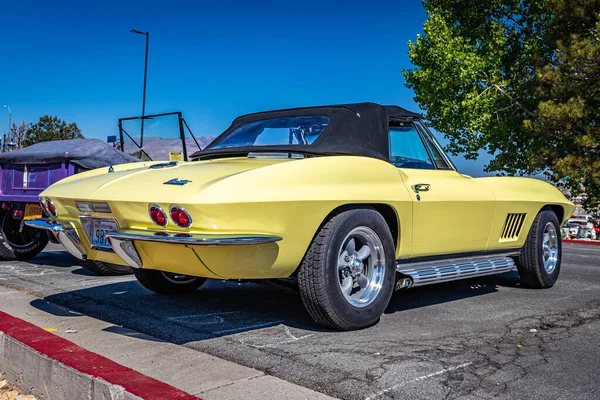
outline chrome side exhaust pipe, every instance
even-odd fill
[[[404,289],[408,289],[412,287],[413,283],[412,279],[408,277],[404,277],[398,274],[396,281],[395,287],[395,291],[398,291]]]
[[[397,272],[400,276],[396,284],[396,290],[404,288],[408,288],[465,279],[508,272],[513,270],[516,266],[512,257],[519,253],[511,253],[487,255],[442,259],[413,263],[397,263]],[[411,283],[406,283],[407,278]]]

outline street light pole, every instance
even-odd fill
[[[12,113],[9,105],[3,105],[5,106],[3,107],[8,109],[9,116],[8,123],[8,129],[7,133],[5,136],[4,134],[3,147],[3,153],[6,149],[6,135],[7,135],[9,136],[9,140],[10,139],[10,135],[11,123]]]
[[[145,119],[144,120],[145,112],[146,97],[147,77],[148,60],[149,40],[149,31],[144,32],[137,30],[131,30],[130,32],[137,34],[141,34],[145,35],[146,39],[145,50],[145,63],[144,72],[143,93],[142,112],[141,129],[140,146],[144,147],[143,146],[144,125]]]

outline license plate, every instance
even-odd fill
[[[24,220],[29,220],[33,219],[42,218],[42,209],[40,205],[35,203],[26,203],[24,215]]]
[[[103,251],[107,251],[112,252],[112,248],[108,242],[106,236],[108,232],[113,232],[118,230],[118,225],[115,220],[109,219],[92,219],[90,227],[90,236],[92,247],[97,250]]]

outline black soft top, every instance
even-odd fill
[[[343,154],[365,156],[389,161],[389,119],[423,118],[421,115],[397,106],[386,106],[373,103],[355,103],[351,104],[298,108],[254,113],[238,117],[233,121],[232,125],[214,140],[204,149],[193,154],[192,159],[205,159],[247,154],[253,152],[288,152],[297,153],[338,155]],[[312,144],[277,145],[263,146],[244,146],[212,149],[235,130],[246,123],[263,120],[298,116],[326,116],[330,118],[329,124]]]
[[[85,169],[93,169],[107,166],[141,161],[135,157],[117,150],[112,146],[98,139],[74,139],[70,140],[49,141],[42,142],[17,150],[0,154],[0,163],[21,164],[47,164],[68,161],[78,165]]]

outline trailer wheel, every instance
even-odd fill
[[[41,252],[46,246],[48,242],[48,234],[44,231],[30,228],[26,226],[21,227],[21,220],[13,218],[10,212],[5,212],[0,217],[0,260],[4,261],[23,260],[31,259]]]

